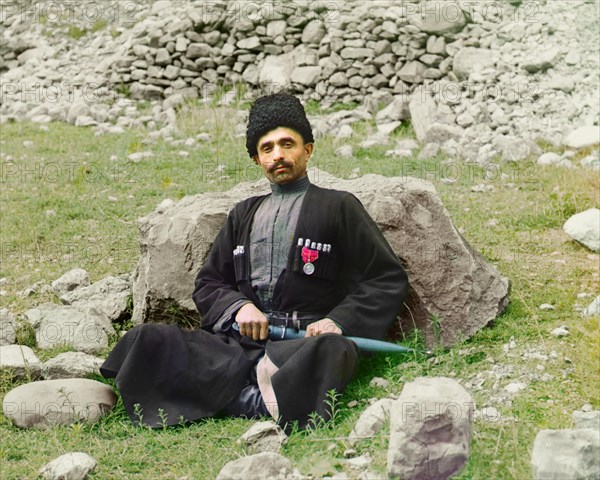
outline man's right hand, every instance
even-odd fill
[[[255,340],[266,340],[268,337],[268,318],[252,303],[247,303],[240,308],[237,313],[235,319],[239,327],[239,333],[250,337]]]

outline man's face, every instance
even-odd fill
[[[258,155],[253,157],[254,161],[261,167],[265,175],[271,182],[279,184],[284,184],[295,180],[305,175],[307,171],[307,163],[312,152],[313,148],[313,143],[305,144],[303,138],[299,133],[292,129],[284,127],[279,127],[270,131],[259,139],[257,147]]]

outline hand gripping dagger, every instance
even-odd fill
[[[415,352],[431,356],[432,352],[413,348],[393,343],[367,338],[347,336],[347,338],[356,344],[360,350],[370,352],[393,353],[402,353]],[[269,325],[269,331],[268,338],[273,341],[284,340],[288,340],[300,338],[304,338],[306,334],[306,330],[299,330],[297,331],[292,328]],[[239,331],[239,327],[236,321],[232,326],[234,330]]]

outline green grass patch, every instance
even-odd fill
[[[598,256],[566,238],[561,226],[571,214],[598,205],[599,178],[586,170],[542,167],[532,163],[469,166],[441,155],[432,159],[385,157],[397,140],[415,137],[409,124],[403,124],[386,143],[365,150],[358,144],[377,130],[373,122],[352,123],[354,136],[341,142],[329,136],[317,139],[312,165],[341,178],[372,173],[388,176],[415,177],[433,182],[454,223],[469,243],[511,280],[511,303],[503,314],[469,340],[450,349],[438,349],[432,359],[417,355],[363,357],[358,376],[335,402],[335,420],[302,432],[293,433],[283,451],[301,472],[317,478],[343,470],[347,438],[357,418],[372,399],[399,394],[404,384],[420,376],[449,376],[469,385],[478,408],[491,404],[497,407],[503,419],[495,421],[476,420],[470,460],[459,479],[531,478],[529,462],[533,439],[540,428],[569,428],[572,411],[587,403],[600,408],[600,327],[597,319],[582,320],[576,310],[589,304],[598,292]],[[1,171],[0,210],[2,259],[0,277],[6,277],[4,305],[18,315],[44,301],[59,302],[55,295],[41,290],[25,298],[18,293],[36,282],[47,284],[75,266],[87,269],[93,282],[105,276],[132,272],[139,257],[137,219],[152,212],[163,199],[229,189],[239,182],[263,178],[259,169],[247,156],[244,137],[235,126],[243,124],[247,111],[190,102],[182,107],[179,116],[180,141],[205,133],[209,140],[198,140],[193,146],[175,145],[161,139],[147,145],[145,129],[134,129],[120,135],[95,136],[93,129],[50,123],[46,132],[33,123],[4,124],[0,132]],[[239,419],[209,419],[191,425],[152,430],[132,426],[121,403],[96,425],[79,424],[47,430],[21,431],[0,417],[2,475],[6,478],[36,478],[39,467],[64,452],[86,450],[99,461],[91,479],[136,479],[215,478],[224,463],[246,453],[235,441],[253,422]],[[370,453],[375,471],[385,474],[387,432],[356,446],[357,453]],[[510,402],[491,401],[507,383],[524,378],[528,387]],[[32,329],[23,324],[17,333],[22,344],[36,345]],[[3,373],[0,388],[3,394],[22,382]],[[549,336],[550,330],[564,323],[572,334],[560,339]],[[344,143],[353,146],[353,157],[340,159],[334,151]],[[130,153],[150,150],[154,155],[134,163],[127,158]],[[510,377],[495,379],[491,373],[510,365]],[[369,386],[374,375],[390,382],[386,388]],[[37,351],[44,361],[65,350]],[[526,356],[534,350],[550,357],[546,362]],[[491,191],[473,192],[473,186],[492,185]],[[539,310],[541,303],[551,303],[555,310]],[[330,111],[350,109],[352,105],[336,105]],[[317,113],[318,106],[309,102],[308,111]],[[418,337],[407,342],[418,345]]]

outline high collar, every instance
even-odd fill
[[[270,183],[273,196],[274,195],[284,195],[294,193],[302,192],[307,190],[310,185],[310,181],[307,174],[291,182],[290,182],[284,184]]]

